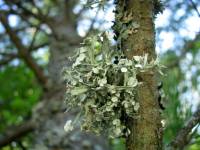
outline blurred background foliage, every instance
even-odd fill
[[[156,49],[160,57],[162,62],[168,68],[164,70],[165,76],[161,77],[163,82],[163,89],[165,93],[164,103],[166,104],[166,109],[162,112],[163,118],[163,122],[165,126],[163,142],[166,146],[174,138],[177,132],[191,116],[194,111],[199,107],[200,101],[200,33],[199,35],[200,27],[200,1],[196,0],[190,1],[192,0],[167,0],[163,1],[165,8],[163,14],[159,14],[155,20],[157,45]],[[42,95],[42,88],[37,84],[36,79],[32,71],[18,58],[15,58],[7,63],[0,63],[0,134],[8,127],[12,127],[31,117],[31,109],[39,100]],[[84,37],[88,30],[99,31],[107,30],[111,31],[111,27],[114,14],[112,12],[114,6],[112,1],[104,5],[103,10],[100,10],[96,7],[90,9],[85,5],[86,1],[80,0],[76,5],[73,11],[76,16],[84,6],[88,10],[81,14],[77,21],[77,30],[80,36]],[[41,30],[30,28],[25,30],[21,30],[18,34],[23,40],[22,42],[26,45],[35,34],[36,32],[40,32],[35,38],[36,45],[44,44],[44,47],[32,53],[35,60],[46,70],[49,56],[48,42],[50,37],[48,35],[50,31],[45,25],[41,25]],[[7,52],[16,52],[16,48],[3,33],[4,29],[0,25],[0,54]],[[53,16],[54,14],[59,12],[59,7],[55,7],[55,3],[50,0],[41,1],[35,1],[42,12],[46,13],[50,10],[49,14]],[[186,150],[200,150],[200,129],[198,124],[192,132],[193,135],[191,141],[186,148]],[[9,19],[14,28],[21,29],[28,23],[15,16],[11,16]],[[124,139],[117,139],[111,142],[113,146],[113,150],[121,150],[125,149]],[[20,142],[4,147],[4,150],[14,149],[15,150],[22,149],[20,146]],[[41,23],[33,19],[28,20],[33,26]],[[0,1],[0,9],[6,9],[6,4]],[[33,9],[32,4],[26,3],[27,8],[32,9],[33,12],[38,10]],[[22,142],[26,145],[28,144],[29,138],[23,138]],[[4,61],[4,55],[0,55],[0,62]]]
[[[2,69],[0,73],[0,81],[1,85],[0,90],[1,91],[0,98],[0,109],[1,107],[0,116],[0,121],[2,122],[0,125],[0,130],[1,132],[7,127],[14,124],[18,124],[23,120],[24,116],[25,118],[30,117],[31,109],[33,106],[38,100],[41,93],[41,89],[40,88],[35,81],[33,74],[23,63],[21,63],[16,66],[8,66]]]

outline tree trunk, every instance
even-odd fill
[[[37,124],[37,128],[34,134],[34,140],[35,142],[31,150],[108,150],[108,146],[105,141],[101,138],[87,133],[82,133],[79,129],[75,129],[72,133],[66,133],[64,130],[64,125],[67,120],[72,119],[76,116],[77,112],[73,111],[65,113],[67,106],[64,101],[65,99],[65,85],[62,79],[62,74],[61,74],[63,67],[66,67],[70,65],[67,59],[70,55],[74,54],[75,47],[79,46],[80,38],[77,33],[75,23],[75,19],[73,15],[71,18],[73,6],[68,5],[69,9],[67,9],[68,13],[66,13],[66,7],[63,11],[61,5],[60,7],[58,16],[55,16],[53,22],[51,22],[51,26],[53,33],[50,44],[50,61],[48,67],[49,77],[50,79],[49,84],[51,88],[43,94],[43,98],[42,99],[33,110],[33,119]],[[63,5],[65,4],[61,3]]]
[[[149,61],[156,57],[155,50],[155,45],[154,16],[154,0],[119,0],[115,2],[117,6],[116,13],[116,21],[114,27],[115,32],[119,43],[119,47],[123,50],[125,55],[130,59],[135,55],[145,56],[143,54],[148,54]],[[137,99],[140,105],[139,114],[138,119],[128,118],[127,120],[127,124],[131,132],[130,136],[127,139],[127,150],[162,150],[162,134],[161,119],[159,109],[159,105],[157,99],[158,98],[156,73],[142,73],[138,75],[138,80],[144,84],[139,85],[137,95]]]

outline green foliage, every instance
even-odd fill
[[[17,124],[24,120],[23,119],[23,118],[28,116],[30,113],[33,106],[37,101],[41,92],[41,90],[38,85],[37,85],[32,72],[23,64],[19,64],[18,66],[7,66],[6,68],[2,68],[0,71],[0,84],[1,82],[0,91],[0,122],[4,122],[0,124],[0,131],[3,131],[4,128],[9,126],[10,125]]]
[[[180,98],[181,93],[184,93],[184,91],[180,91],[178,88],[179,84],[184,80],[184,75],[181,71],[179,67],[175,67],[172,69],[168,70],[168,71],[166,75],[163,79],[163,88],[166,95],[167,102],[167,106],[166,109],[163,114],[165,121],[165,125],[164,136],[163,140],[166,145],[170,143],[172,139],[176,136],[177,132],[182,128],[185,122],[191,115],[192,114],[191,111],[190,105],[188,106],[184,105]],[[171,62],[176,61],[177,58],[173,52],[169,52],[167,53],[166,53],[164,58],[162,59],[163,63],[168,64],[168,62]]]
[[[112,149],[113,150],[125,150],[126,146],[125,148],[125,139],[123,138],[118,138],[114,139],[111,141]]]
[[[198,133],[197,132],[195,138],[192,143],[193,144],[191,144],[186,148],[189,150],[199,150],[200,148],[200,134]]]
[[[77,54],[75,58],[75,61],[71,68],[65,70],[65,77],[67,81],[67,104],[71,107],[80,107],[82,113],[84,117],[82,126],[81,126],[83,130],[96,132],[94,133],[99,134],[104,134],[112,138],[123,136],[130,134],[130,130],[126,127],[125,122],[126,116],[133,117],[138,117],[137,113],[139,108],[139,104],[135,97],[137,88],[140,84],[136,77],[138,73],[145,72],[152,73],[156,70],[160,71],[160,67],[163,67],[159,63],[158,59],[149,61],[147,55],[143,56],[134,56],[132,60],[129,60],[123,57],[120,60],[119,57],[124,55],[119,52],[118,54],[113,50],[112,50],[108,40],[105,34],[101,34],[103,35],[97,37],[95,36],[85,39],[83,46],[79,49]],[[71,121],[67,121],[65,128],[67,131],[73,129]]]

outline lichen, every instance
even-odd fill
[[[85,39],[74,58],[74,63],[71,68],[65,68],[64,71],[66,83],[67,83],[66,100],[68,107],[73,108],[79,107],[81,111],[82,121],[81,125],[81,129],[87,131],[91,131],[97,134],[102,134],[112,138],[124,136],[128,136],[130,132],[125,123],[126,116],[133,118],[138,116],[139,104],[136,98],[137,87],[144,83],[138,82],[137,75],[142,72],[155,72],[155,70],[159,71],[162,66],[159,63],[158,59],[154,60],[148,60],[148,55],[146,54],[143,56],[135,56],[130,60],[125,57],[121,51],[120,52],[113,49],[105,33],[97,36],[89,37]],[[74,125],[77,122],[73,122]]]

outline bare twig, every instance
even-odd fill
[[[37,28],[36,29],[36,30],[34,34],[31,42],[29,46],[28,51],[31,51],[33,48],[37,35],[39,31],[39,27]]]
[[[10,57],[8,58],[7,58],[0,60],[0,66],[2,66],[6,65],[14,59],[16,59],[14,57]]]
[[[47,16],[42,14],[42,12],[41,14],[39,10],[39,13],[35,13],[23,6],[23,2],[17,1],[13,1],[5,0],[5,1],[7,4],[12,6],[13,5],[17,6],[18,8],[22,10],[21,16],[23,14],[24,16],[28,16],[26,15],[33,17],[38,20],[39,20],[44,23],[49,24],[50,19],[51,21],[50,17]],[[14,12],[19,13],[14,10],[11,10]],[[38,9],[37,7],[36,9]]]
[[[200,14],[196,5],[193,1],[194,0],[190,0],[191,3],[194,9],[200,18]]]
[[[1,56],[10,57],[18,57],[18,54],[14,53],[1,52],[0,53]]]
[[[47,89],[47,78],[44,74],[43,70],[36,64],[34,60],[28,52],[27,48],[23,45],[21,41],[14,31],[13,31],[8,22],[7,17],[4,13],[0,14],[0,20],[5,29],[11,40],[15,45],[18,50],[18,54],[24,61],[34,73],[40,84],[42,85],[43,89]]]
[[[12,127],[14,128],[12,129],[7,130],[1,137],[0,140],[0,147],[6,146],[7,145],[14,141],[19,140],[19,138],[20,138],[26,135],[35,129],[35,124],[31,121],[27,121],[29,122],[26,122],[16,127]]]
[[[87,5],[89,4],[89,0],[87,0],[85,4],[84,4],[82,8],[78,13],[77,15],[76,13],[76,17],[79,18],[84,12],[84,11],[88,9]]]
[[[0,66],[6,65],[7,64],[14,59],[18,57],[18,55],[14,53],[8,53],[0,52],[0,55],[3,56],[3,59],[0,60]]]
[[[189,138],[189,134],[190,134],[192,129],[198,124],[200,123],[200,109],[198,109],[193,115],[190,119],[178,133],[174,140],[170,143],[170,146],[172,150],[181,150],[190,142],[188,141],[192,138]]]
[[[46,42],[33,46],[31,50],[30,48],[30,52],[31,52],[38,49],[49,45],[49,42],[48,41]]]
[[[93,28],[95,22],[98,16],[99,12],[101,8],[99,7],[94,17],[91,21],[90,27],[89,28],[87,32],[85,37],[87,37]]]

